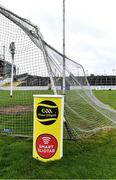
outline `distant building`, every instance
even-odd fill
[[[8,62],[5,60],[0,56],[0,79],[3,78],[7,78],[11,77],[11,70],[12,64]],[[14,72],[13,70],[15,76],[16,74],[16,67],[14,64]]]
[[[92,86],[114,86],[115,85],[116,87],[116,76],[112,75],[107,76],[109,75],[95,75],[91,74],[93,75],[87,76],[88,81],[91,87]]]

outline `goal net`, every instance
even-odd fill
[[[1,6],[0,7],[0,133],[3,134],[18,136],[32,136],[33,126],[33,94],[62,94],[63,90],[63,55],[56,50],[45,42],[40,32],[38,27],[34,25],[29,21],[20,17]],[[65,57],[66,64],[65,71],[65,103],[64,120],[65,124],[64,129],[64,137],[67,138],[77,139],[78,138],[88,136],[92,134],[101,129],[115,127],[116,121],[116,112],[108,106],[99,101],[93,94],[88,83],[83,67],[79,64],[69,58]],[[14,54],[10,51],[12,51],[11,46],[14,42]],[[12,98],[11,95],[11,90],[12,92]]]

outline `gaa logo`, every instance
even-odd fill
[[[47,100],[40,102],[38,105],[36,114],[37,114],[38,121],[44,125],[50,125],[52,124],[57,120],[58,116],[58,109],[57,105],[53,102],[48,100]]]

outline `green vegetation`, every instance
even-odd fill
[[[87,139],[82,140],[72,141],[64,140],[64,156],[61,160],[53,162],[45,163],[40,162],[32,158],[32,139],[22,138],[16,138],[5,136],[0,136],[0,179],[77,179],[75,178],[82,179],[116,179],[116,169],[115,171],[116,164],[116,130],[110,130],[102,131],[95,135]],[[114,108],[116,107],[116,101],[115,94],[116,96],[116,91],[94,91],[95,95],[102,101],[108,104]],[[17,102],[14,96],[13,103],[20,104],[20,97]],[[27,104],[31,104],[33,97],[31,100],[27,98]],[[18,119],[18,115],[14,115],[14,121]],[[7,114],[3,117],[8,120]],[[0,104],[2,107],[2,103],[0,100]],[[6,97],[6,102],[9,102]],[[26,95],[30,97],[28,93]],[[6,93],[8,92],[3,92]],[[33,92],[28,92],[31,93]]]
[[[65,105],[65,112],[67,120],[71,123],[72,127],[75,129],[79,128],[87,130],[91,130],[95,128],[98,128],[98,124],[100,128],[101,127],[106,126],[111,126],[111,122],[104,116],[98,111],[96,111],[95,107],[93,105],[92,106],[89,97],[87,100],[87,96],[84,91],[83,91],[71,90],[73,91],[69,91],[66,95],[66,102],[68,105],[69,106]],[[83,99],[84,96],[86,100]]]
[[[33,114],[32,112],[30,113],[24,113],[20,114],[20,113],[16,115],[3,115],[1,116],[0,125],[0,129],[2,134],[7,134],[4,131],[4,127],[6,128],[10,128],[8,129],[12,132],[8,133],[11,134],[9,133],[16,135],[14,134],[18,135],[16,134],[22,134],[26,136],[32,136],[33,128]]]
[[[71,141],[64,141],[64,156],[61,160],[53,162],[45,163],[40,162],[32,158],[32,140],[7,137],[0,137],[0,178],[3,179],[73,179],[77,178],[82,179],[107,179],[105,178],[116,179],[116,173],[115,169],[116,165],[116,132],[112,130],[108,132],[102,132],[97,135],[83,141],[79,141],[75,142]]]
[[[33,95],[36,94],[52,94],[52,91],[47,90],[41,91],[43,90],[36,91],[38,90],[32,91],[27,90],[25,91],[13,91],[13,95],[12,99],[10,96],[10,92],[8,91],[1,90],[0,93],[0,106],[16,105],[29,105],[33,103]]]
[[[12,134],[21,135],[32,135],[33,119],[33,94],[52,94],[53,92],[49,90],[41,91],[31,91],[27,90],[29,91],[15,91],[14,90],[13,95],[12,99],[9,95],[9,91],[0,91],[0,100],[1,98],[0,105],[0,131],[2,134],[7,127],[11,132]],[[107,126],[111,126],[111,122],[104,116],[100,113],[92,106],[81,97],[85,97],[85,92],[80,90],[72,90],[66,92],[65,100],[65,115],[66,119],[70,122],[73,129],[82,128],[80,129],[90,130],[98,127],[98,123],[100,127]],[[2,106],[4,106],[4,113],[1,111],[3,111]],[[65,134],[65,139],[66,137],[66,132]]]
[[[52,94],[52,91],[47,90],[41,91],[34,90],[32,91],[13,91],[13,95],[12,99],[10,96],[10,92],[8,91],[1,90],[0,93],[0,134],[4,134],[5,129],[9,129],[10,133],[15,135],[27,135],[32,136],[33,124],[33,95],[36,94]],[[4,107],[4,111],[3,113],[3,108],[1,107]],[[24,109],[24,107],[27,107],[27,109]],[[22,109],[22,113],[21,111]]]
[[[97,91],[93,91],[95,95],[99,100],[108,105],[111,107],[114,107],[112,108],[116,109],[116,91],[114,90],[99,90]]]

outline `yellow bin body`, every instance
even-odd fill
[[[63,155],[63,126],[64,106],[64,99],[63,95],[34,95],[34,115],[33,134],[33,158],[37,159],[41,161],[48,162],[46,161],[56,160],[60,159]]]

